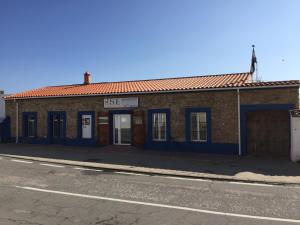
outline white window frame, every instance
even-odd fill
[[[152,137],[153,141],[166,141],[167,139],[167,114],[164,112],[156,112],[158,113],[154,112],[156,113],[152,113]],[[158,126],[158,138],[154,138],[155,134],[154,136],[155,128],[155,117],[157,114],[157,119],[159,119],[163,118],[163,117],[159,115],[164,115],[165,121],[164,120],[165,124],[165,127],[164,138],[162,138],[162,127],[164,126],[159,126],[160,123],[162,123],[162,120],[161,122],[159,121],[157,122]]]
[[[205,112],[191,112],[190,115],[190,136],[191,142],[207,142],[208,140],[208,130],[207,113]],[[205,114],[206,131],[206,137],[205,139],[201,139],[200,132],[200,116],[201,114]],[[197,139],[193,139],[192,128],[193,127],[192,122],[193,124],[192,115],[195,114],[196,114],[196,121],[197,125],[196,127],[197,135]]]

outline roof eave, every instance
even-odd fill
[[[263,86],[251,86],[247,87],[245,86],[235,87],[231,87],[211,88],[191,89],[181,90],[172,90],[158,91],[138,92],[115,93],[95,94],[91,94],[71,95],[66,95],[46,96],[26,97],[15,97],[17,98],[11,97],[11,98],[8,96],[3,99],[8,100],[17,100],[36,99],[57,98],[79,97],[100,96],[108,96],[127,95],[148,94],[170,93],[181,93],[186,92],[217,91],[228,91],[233,90],[260,89],[268,89],[277,88],[300,87],[300,84],[289,84],[287,85],[277,85],[267,86],[269,85]]]

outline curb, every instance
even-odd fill
[[[86,168],[101,169],[109,170],[113,171],[134,172],[145,174],[156,175],[179,177],[187,178],[202,179],[212,180],[219,181],[235,182],[254,183],[285,186],[283,185],[289,185],[300,186],[300,179],[299,183],[295,182],[291,182],[283,180],[278,181],[274,181],[266,179],[254,179],[240,178],[231,176],[211,174],[199,172],[192,172],[175,170],[165,169],[152,168],[142,167],[123,165],[114,164],[98,163],[90,162],[76,161],[60,159],[56,159],[37,157],[24,156],[5,154],[0,154],[0,156],[18,159],[25,159],[38,162],[45,162],[73,166],[78,166]]]

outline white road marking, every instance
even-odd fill
[[[33,162],[21,160],[13,159],[10,160],[14,162],[25,163],[29,164],[33,163]]]
[[[0,160],[4,158],[0,157]]]
[[[93,169],[78,167],[74,167],[74,169],[79,170],[88,171],[92,171],[103,172],[103,170],[97,169]]]
[[[259,186],[271,187],[278,186],[278,185],[267,184],[257,183],[253,183],[239,182],[232,181],[228,183],[235,184],[244,185]]]
[[[277,185],[270,184],[258,183],[249,183],[245,182],[231,181],[224,181],[214,180],[204,179],[198,178],[200,179],[194,178],[178,177],[170,176],[154,175],[154,177],[165,178],[171,179],[195,181],[206,182],[223,183],[235,184],[240,185],[258,186],[268,187],[285,188],[294,188],[299,189],[300,187],[293,186]]]
[[[143,176],[151,176],[147,174],[136,173],[132,172],[125,172],[119,171],[121,172],[117,171],[119,172],[115,172],[113,173],[128,175]]]
[[[42,163],[40,163],[40,165],[52,167],[55,167],[62,168],[66,166],[52,164]]]
[[[155,175],[155,177],[165,178],[172,179],[185,180],[194,181],[209,182],[214,182],[211,180],[209,180],[193,178],[178,177],[170,176],[165,176]]]
[[[80,197],[85,198],[102,200],[115,202],[119,202],[139,205],[152,206],[156,207],[174,209],[188,211],[203,213],[216,215],[227,216],[244,218],[251,219],[263,220],[272,221],[288,222],[293,223],[299,223],[300,225],[300,220],[283,218],[271,217],[257,216],[242,214],[230,213],[200,209],[178,206],[163,204],[145,202],[128,200],[122,199],[113,198],[90,195],[66,192],[51,190],[37,188],[22,186],[15,186],[16,188],[20,188],[26,190],[36,191],[40,192],[58,194],[62,195]]]

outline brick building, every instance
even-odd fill
[[[0,90],[0,123],[4,120],[5,116],[5,102],[4,98],[5,94],[4,96],[4,91],[2,90]]]
[[[257,154],[268,153],[284,155],[289,154],[290,138],[289,110],[299,108],[299,81],[252,82],[252,73],[242,73],[148,80],[117,82],[90,83],[90,74],[85,73],[83,84],[46,87],[12,95],[6,97],[6,115],[10,119],[11,137],[19,142],[48,144],[55,143],[70,145],[132,145],[150,149],[193,151],[213,153],[236,154],[243,154],[252,153]]]

